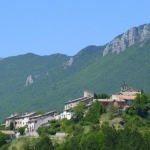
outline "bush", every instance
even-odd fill
[[[55,135],[57,131],[55,130],[57,129],[50,128],[49,130],[48,128],[48,133],[51,135]]]
[[[57,123],[58,121],[54,119],[49,121],[51,122],[49,123]]]
[[[21,127],[17,130],[20,132],[20,135],[23,135],[25,131],[25,127]]]

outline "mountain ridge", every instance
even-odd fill
[[[149,37],[150,35],[150,24],[145,24],[137,27],[133,27],[128,30],[122,34],[118,36],[108,43],[106,47],[103,52],[103,56],[107,55],[110,52],[114,52],[121,53],[119,52],[123,51],[130,46],[134,44],[138,41],[142,42],[143,41]]]

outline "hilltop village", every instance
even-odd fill
[[[87,109],[89,109],[93,103],[93,102],[98,101],[102,103],[106,108],[110,105],[110,103],[117,107],[117,106],[121,108],[121,109],[125,109],[130,106],[133,102],[136,96],[135,96],[138,92],[139,94],[141,93],[140,91],[133,88],[129,87],[124,83],[121,87],[121,91],[115,94],[111,95],[109,99],[95,99],[94,97],[94,93],[90,91],[84,91],[84,96],[80,98],[72,100],[70,100],[64,104],[64,109],[63,111],[59,113],[55,110],[42,114],[38,114],[37,112],[14,114],[9,117],[6,118],[6,123],[2,126],[9,127],[12,123],[16,130],[22,127],[25,127],[25,134],[28,135],[34,135],[38,136],[37,132],[36,131],[39,127],[48,125],[50,121],[54,119],[57,120],[61,120],[65,118],[68,120],[73,116],[73,114],[70,110],[75,107],[81,102],[87,103],[86,104]],[[5,131],[3,130],[2,132],[10,135],[11,138],[15,137],[14,136],[18,137],[19,136],[19,132],[9,131]]]

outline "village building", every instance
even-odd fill
[[[29,113],[23,113],[11,115],[10,117],[6,118],[6,121],[5,126],[8,127],[9,127],[11,122],[12,122],[15,128],[16,129],[24,126],[28,124],[29,119],[31,116],[35,116],[36,114],[36,112],[32,112],[32,113],[27,114]]]
[[[64,111],[60,113],[55,116],[54,119],[59,120],[61,120],[65,118],[68,120],[70,120],[73,115],[73,113],[71,112]]]
[[[13,122],[13,124],[16,118],[17,117],[21,115],[22,114],[13,114],[15,115],[11,114],[11,116],[6,118],[6,121],[5,126],[8,127],[9,127],[11,122]]]
[[[94,93],[90,91],[84,91],[84,97],[73,100],[71,100],[65,103],[64,110],[67,111],[68,111],[72,108],[73,108],[79,104],[77,103],[84,102],[87,104],[88,107],[90,103],[90,105],[93,103]]]
[[[17,129],[21,127],[25,127],[23,126],[28,125],[28,121],[30,120],[30,117],[32,117],[36,115],[38,113],[35,112],[34,112],[27,114],[27,113],[24,115],[16,117],[14,124],[15,122],[15,128]]]
[[[10,140],[11,139],[15,137],[15,132],[11,130],[1,130],[0,132],[1,132],[10,136]]]
[[[72,100],[70,100],[67,102],[65,102],[64,109],[64,111],[60,113],[57,114],[54,118],[57,120],[61,120],[65,118],[69,120],[73,115],[72,111],[71,113],[70,110],[71,109],[75,107],[81,102],[87,103],[86,104],[87,108],[88,108],[92,105],[94,96],[94,93],[90,91],[84,91],[84,96],[81,98],[76,99]]]
[[[94,99],[94,102],[97,100],[101,102],[102,102],[102,104],[106,107],[108,107],[111,103],[113,106],[117,106],[124,107],[125,103],[125,100],[121,99],[113,99],[109,98],[111,99]]]
[[[41,126],[49,124],[49,121],[53,119],[54,119],[55,115],[56,115],[56,111],[50,111],[52,112],[48,112],[44,114],[38,115],[31,117],[30,118],[28,122],[28,125],[25,130],[26,133],[34,132],[35,131]]]
[[[128,86],[124,83],[121,87],[121,91],[115,95],[121,95],[132,96],[136,96],[136,94],[141,94],[141,92],[140,91],[136,89],[131,87],[126,87]]]
[[[124,83],[121,87],[121,91],[119,93],[112,95],[111,95],[110,99],[94,99],[94,101],[98,100],[98,101],[102,102],[105,107],[107,107],[111,104],[110,103],[114,106],[118,106],[122,108],[123,108],[127,107],[133,103],[136,96],[136,94],[141,94],[141,92],[133,88],[129,87],[126,87],[128,86]]]
[[[27,126],[25,130],[27,134],[28,133],[30,132],[37,131],[35,130],[39,128],[38,127],[45,124],[49,124],[49,121],[53,119],[54,119],[54,117],[56,113],[56,111],[50,111],[52,112],[48,112],[44,114],[38,115],[36,112],[32,112],[28,114],[29,113],[16,114],[9,116],[11,117],[6,118],[6,122],[5,126],[8,127],[9,127],[11,122],[14,124],[14,128],[17,129],[21,127],[23,127]]]

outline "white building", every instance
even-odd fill
[[[62,112],[61,113],[56,115],[54,118],[54,119],[59,120],[61,120],[65,118],[69,120],[69,118],[70,120],[73,115],[73,113],[71,112],[64,111]]]
[[[29,133],[30,132],[35,131],[37,130],[39,126],[46,124],[48,124],[50,120],[54,119],[54,117],[56,113],[56,111],[50,111],[52,112],[48,112],[44,114],[39,115],[38,116],[36,112],[34,112],[27,114],[28,113],[19,114],[11,115],[10,117],[6,118],[6,127],[9,127],[11,122],[13,122],[15,129],[17,129],[21,127],[27,126],[27,129],[26,127],[25,132]]]
[[[64,110],[67,111],[68,111],[72,108],[76,107],[80,102],[85,102],[87,105],[88,106],[92,104],[93,102],[94,94],[92,92],[88,91],[84,91],[84,97],[73,100],[69,100],[68,102],[65,102]]]
[[[21,127],[25,127],[23,126],[28,125],[28,120],[29,122],[30,118],[38,114],[35,112],[33,112],[28,114],[27,113],[24,115],[16,117],[15,122],[15,127],[16,129]]]
[[[36,131],[39,127],[50,123],[48,122],[53,119],[54,119],[54,117],[56,113],[56,111],[50,111],[52,112],[48,112],[44,114],[31,117],[30,118],[29,122],[28,120],[28,125],[25,132],[28,133]]]

